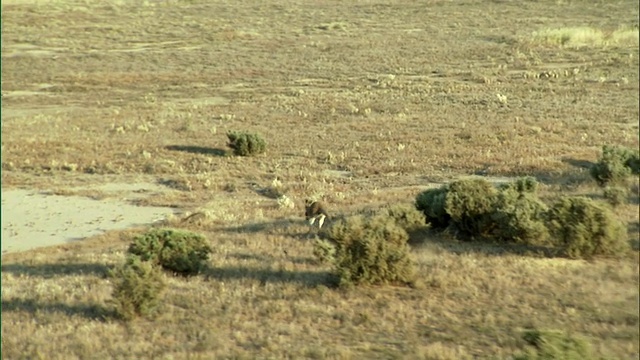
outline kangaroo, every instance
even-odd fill
[[[305,203],[305,215],[306,219],[309,223],[312,229],[317,219],[318,223],[318,229],[321,229],[324,223],[325,219],[329,216],[324,204],[318,201],[306,200]]]

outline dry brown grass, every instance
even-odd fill
[[[360,288],[344,291],[327,287],[328,268],[314,261],[300,210],[304,197],[321,198],[340,214],[388,203],[410,202],[421,189],[441,181],[475,173],[492,176],[533,175],[542,181],[543,196],[549,200],[564,192],[601,197],[583,167],[596,160],[603,144],[638,147],[638,99],[639,67],[637,42],[615,47],[560,47],[532,42],[532,33],[546,29],[589,27],[608,33],[637,24],[638,3],[631,1],[597,3],[545,1],[533,2],[473,1],[309,2],[254,1],[230,7],[226,1],[100,2],[67,0],[32,4],[2,4],[2,186],[40,188],[64,194],[70,186],[143,177],[167,186],[166,192],[144,203],[176,206],[202,215],[167,220],[171,225],[205,233],[215,250],[206,272],[196,279],[168,278],[169,287],[162,315],[154,320],[139,320],[127,325],[113,319],[106,269],[120,262],[134,230],[110,233],[83,242],[2,257],[2,358],[399,358],[506,358],[523,347],[520,330],[531,327],[564,330],[587,337],[598,355],[624,359],[638,357],[638,196],[615,211],[628,223],[635,253],[621,260],[570,261],[529,255],[510,249],[463,244],[430,235],[413,252],[423,282],[420,288]],[[267,154],[251,158],[225,156],[228,130],[259,132],[268,141]],[[275,182],[299,207],[282,207],[268,192]]]

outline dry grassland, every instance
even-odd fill
[[[334,213],[348,213],[385,204],[412,202],[419,191],[436,183],[474,174],[499,178],[529,174],[539,179],[546,200],[565,193],[601,197],[601,192],[585,171],[605,143],[638,148],[639,80],[637,1],[399,1],[239,1],[80,1],[43,1],[2,3],[2,188],[39,188],[69,195],[73,186],[109,182],[150,181],[167,186],[163,194],[138,202],[142,205],[172,206],[202,216],[168,219],[169,224],[206,234],[214,250],[207,271],[192,279],[166,277],[169,285],[161,316],[125,324],[114,319],[107,269],[123,261],[126,247],[138,229],[107,233],[79,243],[2,256],[2,354],[4,359],[210,358],[377,358],[438,359],[507,358],[525,347],[520,334],[526,328],[557,329],[589,339],[596,356],[623,359],[639,357],[638,272],[638,190],[616,213],[627,222],[634,251],[625,258],[575,261],[541,256],[514,249],[465,244],[427,233],[412,250],[422,280],[417,289],[386,287],[339,290],[328,287],[326,266],[315,262],[303,222],[303,199],[321,197]],[[233,130],[257,131],[268,141],[267,154],[248,158],[226,156],[226,132]],[[286,194],[297,206],[279,206],[272,194]]]

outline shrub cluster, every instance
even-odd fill
[[[520,243],[531,245],[550,245],[559,249],[562,254],[569,257],[591,257],[595,255],[616,255],[625,252],[628,246],[623,225],[606,206],[585,198],[573,197],[563,197],[550,208],[537,197],[537,182],[532,178],[523,178],[496,188],[483,179],[470,179],[460,180],[436,189],[430,189],[418,195],[416,199],[416,207],[424,213],[428,223],[437,229],[449,228],[454,230],[465,238]]]
[[[423,212],[428,224],[437,229],[452,228],[465,237],[473,239],[490,239],[531,243],[543,241],[546,237],[543,214],[547,207],[536,197],[537,183],[534,178],[525,178],[519,179],[512,183],[504,185],[497,189],[483,178],[459,180],[435,189],[430,189],[418,195],[416,199],[416,208]]]
[[[251,156],[260,154],[265,152],[266,146],[266,141],[258,134],[246,132],[228,132],[227,136],[229,140],[228,146],[232,149],[234,154],[238,156]]]
[[[329,228],[327,234],[328,240],[317,242],[314,253],[324,261],[328,261],[333,265],[335,274],[339,278],[339,286],[362,285],[373,285],[391,283],[409,285],[413,284],[415,279],[415,272],[414,265],[409,255],[408,234],[393,218],[387,215],[354,215],[337,221]]]
[[[165,286],[161,269],[169,270],[184,275],[197,274],[203,267],[211,250],[201,235],[173,229],[153,229],[137,237],[129,247],[125,263],[117,267],[109,273],[114,282],[113,297],[117,314],[124,320],[130,320],[137,316],[150,316],[156,312]]]
[[[209,257],[211,249],[206,240],[202,235],[186,231],[171,229],[153,229],[135,238],[128,250],[129,253],[138,256],[144,261],[150,261],[160,266],[165,269],[184,275],[191,275],[199,273],[204,266]]]
[[[112,295],[117,315],[124,320],[131,320],[137,316],[150,316],[155,314],[158,308],[162,294],[165,288],[165,283],[163,279],[162,274],[158,267],[149,262],[141,260],[138,256],[128,256],[125,263],[117,267],[109,272],[109,277],[112,279],[114,287]]]

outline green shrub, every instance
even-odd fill
[[[496,228],[495,222],[491,219],[491,215],[494,210],[498,191],[492,184],[485,180],[479,178],[477,179],[466,179],[453,182],[449,185],[448,191],[445,197],[445,211],[451,218],[451,222],[457,230],[466,235],[473,237],[490,237]]]
[[[334,270],[341,286],[368,284],[372,285],[390,283],[413,284],[415,277],[414,265],[409,256],[408,235],[391,217],[382,215],[370,216],[355,215],[336,221],[327,232],[328,240],[335,244],[335,253],[333,257]]]
[[[135,238],[128,250],[129,253],[138,256],[145,261],[150,261],[163,267],[164,269],[185,275],[196,274],[201,271],[209,257],[211,249],[202,235],[174,229],[153,229]]]
[[[496,198],[495,208],[491,216],[492,220],[496,222],[497,228],[495,233],[495,237],[500,240],[539,245],[543,244],[548,237],[548,231],[545,222],[545,215],[548,207],[538,199],[536,192],[538,184],[535,179],[529,177],[518,179],[511,183],[503,185]]]
[[[625,252],[628,248],[628,244],[626,240],[626,230],[624,226],[605,205],[596,202],[590,199],[581,197],[563,197],[550,208],[547,214],[548,227],[552,236],[552,241],[560,248],[564,255],[573,258],[588,258],[595,255],[618,255]]]
[[[410,233],[425,227],[425,215],[410,204],[407,205],[403,204],[396,204],[384,208],[382,214],[390,217],[402,228],[409,233]]]
[[[626,188],[618,186],[608,186],[604,188],[603,194],[608,203],[615,207],[626,203],[629,194]]]
[[[227,136],[229,140],[228,146],[233,149],[233,153],[238,156],[251,156],[259,154],[264,153],[266,148],[266,143],[264,139],[259,135],[254,133],[242,132],[228,132]]]
[[[128,256],[126,262],[109,272],[109,276],[112,280],[114,285],[113,294],[113,303],[115,303],[116,312],[123,320],[131,320],[137,316],[150,316],[156,314],[165,285],[162,275],[158,268],[149,262],[143,261],[138,256]]]
[[[638,153],[625,148],[606,145],[602,149],[602,155],[598,162],[591,167],[590,174],[600,186],[606,186],[610,184],[624,184],[629,176],[633,173],[639,173],[639,157]]]
[[[446,196],[448,191],[448,186],[444,185],[439,188],[429,189],[419,194],[416,199],[415,203],[416,209],[422,212],[426,218],[426,222],[434,228],[445,228],[449,226],[451,218],[449,214],[446,212],[445,205]]]
[[[523,338],[527,343],[530,346],[525,353],[514,356],[514,360],[586,360],[595,359],[589,345],[584,339],[577,337],[568,335],[558,331],[551,331],[529,330],[524,332]]]

